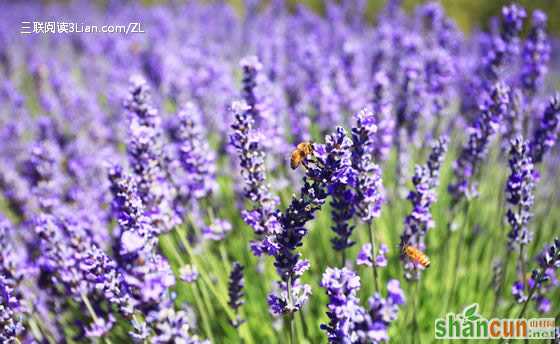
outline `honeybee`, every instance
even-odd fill
[[[312,143],[308,142],[302,142],[297,145],[296,149],[292,152],[290,161],[290,165],[292,169],[296,169],[304,160],[307,156],[313,153],[313,150]]]
[[[425,268],[428,268],[430,265],[430,260],[428,256],[423,252],[417,248],[413,246],[409,245],[404,245],[402,251],[409,259],[415,263],[420,265]]]

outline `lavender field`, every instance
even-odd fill
[[[242,9],[225,2],[171,2],[150,6],[109,0],[104,5],[0,1],[0,343],[283,343],[435,343],[436,320],[478,303],[478,313],[464,312],[469,318],[554,318],[560,324],[560,92],[560,43],[547,29],[560,15],[511,4],[503,7],[487,25],[465,34],[439,4],[427,2],[405,12],[398,0],[389,0],[373,21],[365,16],[365,0],[325,1],[323,13],[274,1],[247,1]],[[560,343],[560,328],[547,342]]]

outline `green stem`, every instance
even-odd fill
[[[374,233],[373,222],[369,222],[369,238],[371,246],[372,252],[372,269],[374,284],[375,291],[378,292],[379,290],[378,279],[377,268],[375,262],[375,237]]]
[[[86,294],[81,294],[81,296],[82,300],[91,316],[96,323],[97,323],[99,319],[96,314]],[[108,344],[112,344],[111,340],[108,338],[104,338],[105,342]]]
[[[224,310],[231,321],[235,320],[235,316],[227,303],[227,302],[217,290],[214,283],[209,279],[207,274],[203,268],[197,257],[193,254],[192,248],[188,242],[183,236],[179,234],[179,237],[194,265],[196,266],[200,273],[200,276],[207,286],[210,291],[214,294],[218,301],[224,309]]]
[[[292,280],[291,276],[288,278],[287,285],[288,306],[290,313],[289,317],[290,327],[290,344],[296,344],[295,335],[296,335],[295,331],[294,316],[294,312],[292,311],[293,307],[293,302],[291,290],[291,286]]]
[[[524,254],[524,244],[520,244],[520,249],[519,262],[522,274],[523,287],[524,291],[526,286],[528,287],[527,280],[525,263]]]
[[[467,205],[463,207],[464,211],[463,212],[464,216],[463,218],[465,223],[461,231],[460,235],[455,252],[455,260],[454,267],[450,274],[452,286],[449,290],[449,296],[447,301],[446,308],[450,306],[453,297],[456,297],[456,288],[458,276],[458,272],[459,266],[461,260],[462,252],[466,235],[465,231],[469,230],[469,218],[470,206],[471,202],[467,201]]]
[[[140,324],[141,323],[138,318],[136,313],[135,314],[134,312],[132,316],[134,321],[138,324]],[[148,344],[148,340],[146,339],[144,339],[143,344]]]
[[[418,329],[417,308],[417,304],[419,291],[419,287],[420,281],[416,281],[414,284],[414,288],[412,304],[412,316],[413,316],[412,320],[412,324],[413,332],[412,330],[413,337],[413,341],[418,338]]]
[[[195,281],[191,286],[192,288],[193,293],[195,296],[195,302],[199,311],[203,321],[203,325],[206,333],[206,335],[210,340],[212,343],[216,343],[213,337],[212,331],[209,325],[210,323],[208,317],[207,312],[204,308],[204,307],[201,303],[201,295],[197,285]]]

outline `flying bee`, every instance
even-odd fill
[[[313,153],[313,150],[312,143],[308,142],[303,142],[298,144],[296,148],[291,154],[290,165],[292,169],[296,169],[300,164],[302,164],[307,156]]]
[[[428,256],[423,252],[417,248],[413,246],[409,245],[404,245],[402,250],[404,255],[405,255],[412,261],[417,264],[423,266],[421,267],[428,268],[430,265],[430,260]]]

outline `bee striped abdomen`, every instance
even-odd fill
[[[407,256],[408,256],[411,261],[424,267],[424,268],[428,268],[430,265],[430,260],[428,256],[424,253],[415,247],[410,245],[406,245],[403,250],[406,255]]]

